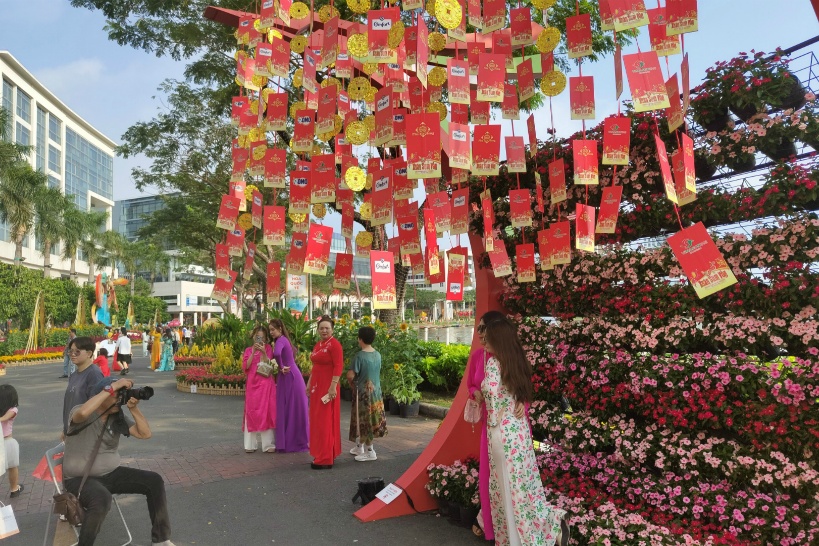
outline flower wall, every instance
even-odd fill
[[[532,364],[537,401],[530,408],[535,437],[550,447],[537,455],[542,477],[553,502],[572,513],[573,544],[613,545],[658,544],[785,546],[819,544],[819,278],[814,266],[819,252],[819,162],[800,144],[804,155],[797,157],[794,143],[818,144],[816,95],[795,85],[781,63],[766,76],[758,57],[725,64],[732,87],[740,81],[737,70],[751,71],[747,100],[732,100],[744,90],[723,90],[714,70],[707,77],[715,81],[696,90],[691,114],[703,124],[719,119],[725,124],[706,130],[690,125],[700,186],[719,170],[738,173],[698,189],[697,200],[676,210],[665,196],[653,135],[656,129],[671,153],[680,146],[661,112],[631,113],[630,165],[621,167],[600,166],[600,186],[574,186],[571,144],[580,134],[542,144],[520,177],[502,171],[500,177],[472,181],[473,203],[486,184],[495,199],[494,231],[506,245],[514,273],[506,277],[499,303],[520,317],[520,334]],[[616,234],[596,236],[597,253],[573,252],[571,263],[538,272],[537,282],[519,283],[515,269],[516,244],[537,241],[537,231],[575,211],[576,202],[598,206],[604,186],[624,186]],[[663,238],[697,222],[705,224],[739,282],[703,299],[698,298]],[[533,227],[512,230],[505,196],[512,187],[536,189],[534,171],[541,174],[545,210],[541,216],[532,198]],[[560,157],[566,162],[567,202],[551,206],[547,165]],[[777,79],[779,87],[760,103],[750,91]],[[761,161],[773,162],[744,182],[741,174]],[[483,234],[483,216],[477,211],[471,218],[471,229]],[[602,124],[585,132],[602,148]],[[573,410],[564,414],[560,404],[565,396]],[[791,108],[774,101],[794,98]]]

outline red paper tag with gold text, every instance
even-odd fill
[[[468,125],[452,122],[449,127],[449,163],[451,168],[458,169],[465,169],[467,170],[471,168],[471,157],[470,134]]]
[[[290,174],[291,179],[290,184],[289,212],[300,214],[310,214],[310,172],[294,170]]]
[[[601,233],[611,234],[615,233],[623,187],[621,186],[609,186],[603,189],[599,213],[595,233]]]
[[[658,158],[660,166],[660,170],[667,198],[673,203],[678,204],[677,196],[666,147],[665,144],[658,134],[654,135]]]
[[[231,195],[222,195],[219,212],[216,225],[219,228],[227,230],[232,230],[235,228],[239,210],[239,198]]]
[[[521,103],[522,103],[535,95],[534,76],[532,64],[532,60],[527,58],[517,66],[516,70],[517,74],[517,80],[519,99]]]
[[[604,122],[603,151],[602,164],[607,165],[628,165],[630,153],[630,139],[631,121],[628,116],[609,116]]]
[[[470,104],[469,81],[469,65],[467,61],[452,59],[447,59],[447,84],[450,104]]]
[[[570,222],[567,220],[552,224],[551,229],[551,263],[554,265],[569,264],[571,261],[571,239]]]
[[[567,192],[565,174],[565,162],[563,157],[552,162],[548,166],[549,181],[551,198],[551,204],[554,205],[567,200]]]
[[[648,10],[649,21],[650,19],[649,30],[650,40],[652,49],[660,56],[668,56],[681,53],[681,48],[679,36],[674,35],[668,36],[667,29],[666,8],[655,8]]]
[[[588,252],[594,252],[595,244],[594,232],[595,228],[595,211],[594,207],[577,203],[576,208],[576,249]]]
[[[504,93],[505,71],[505,56],[501,54],[489,53],[481,53],[479,56],[479,61],[477,85],[477,100],[480,102],[502,102]]]
[[[504,85],[504,95],[501,107],[502,115],[502,119],[517,120],[520,118],[520,110],[517,92],[517,88],[514,84],[506,83]]]
[[[237,226],[235,229],[227,232],[226,241],[228,248],[228,254],[231,256],[241,257],[243,253],[243,246],[245,238],[245,231],[241,228]]]
[[[674,254],[699,297],[703,298],[736,283],[737,281],[730,267],[702,223],[698,222],[692,226],[681,231],[669,237],[668,242]]]
[[[574,168],[574,183],[578,185],[595,185],[599,183],[598,153],[597,140],[578,140],[572,141]]]
[[[517,282],[521,283],[532,282],[536,282],[537,276],[535,261],[535,246],[533,242],[526,244],[520,244],[516,245],[516,256]]]
[[[406,115],[407,148],[408,160],[408,178],[412,179],[425,178],[437,178],[441,176],[441,152],[440,129],[440,119],[438,113],[424,113]]]
[[[670,105],[658,57],[655,51],[625,55],[623,59],[632,96],[635,112],[641,112],[668,108]]]
[[[513,272],[511,262],[508,255],[504,241],[501,239],[499,240],[493,240],[492,250],[488,250],[491,266],[492,264],[493,273],[496,278],[511,275]]]
[[[372,250],[370,254],[372,281],[373,299],[372,297],[373,309],[395,309],[397,305],[397,298],[395,282],[394,260],[394,256],[393,252]]]
[[[306,247],[304,263],[304,272],[309,274],[326,275],[329,258],[332,235],[333,231],[331,226],[327,226],[311,223],[309,230]]]
[[[697,0],[666,0],[667,24],[667,35],[674,35],[698,31],[698,11]]]
[[[285,246],[285,227],[286,223],[285,214],[285,210],[283,206],[269,206],[265,205],[263,209],[263,233],[262,244],[270,246]]]
[[[574,76],[569,78],[571,118],[573,120],[590,120],[595,118],[594,78],[591,76]]]
[[[267,300],[271,303],[278,302],[281,297],[281,263],[277,261],[272,262],[268,262],[266,268],[266,284]]]
[[[585,13],[566,18],[566,34],[568,54],[568,58],[578,58],[593,54],[592,43],[592,31],[591,27],[590,14]]]
[[[554,269],[551,260],[551,228],[547,228],[542,230],[538,231],[537,235],[538,241],[538,250],[540,258],[541,270],[549,270]]]
[[[263,215],[263,195],[257,190],[252,191],[252,205],[251,209],[252,217],[252,225],[257,229],[262,229]]]
[[[532,223],[532,218],[531,195],[530,190],[526,189],[509,189],[509,197],[511,224],[513,228],[531,227]]]
[[[460,250],[452,249],[447,253],[448,266],[446,273],[447,274],[446,285],[447,289],[446,294],[446,300],[451,301],[463,301],[464,280],[466,267],[466,257]]]
[[[270,131],[283,131],[287,129],[288,105],[288,100],[287,93],[272,93],[268,96],[267,109],[267,119],[266,117],[267,129]]]
[[[480,125],[474,127],[474,138],[472,146],[473,163],[471,171],[474,176],[496,176],[499,172],[499,164],[501,125]]]
[[[526,172],[526,167],[525,148],[524,141],[522,136],[507,136],[505,139],[505,146],[507,165],[508,172]]]

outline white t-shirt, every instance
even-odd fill
[[[183,337],[185,338],[189,337],[189,332],[187,328],[183,328]]]
[[[125,355],[131,355],[131,342],[130,338],[126,335],[120,335],[117,340],[116,345],[118,354]]]

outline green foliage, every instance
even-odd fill
[[[424,342],[426,355],[421,359],[419,367],[423,377],[431,386],[443,389],[447,392],[457,389],[465,372],[470,352],[470,346],[458,344],[447,345],[437,342]]]
[[[208,328],[200,328],[197,332],[197,344],[201,346],[210,345],[217,347],[221,344],[225,344],[231,347],[234,359],[240,359],[244,349],[251,345],[251,334],[255,324],[252,322],[244,322],[231,314],[227,314],[220,319],[219,324]]]
[[[29,335],[29,330],[19,330],[13,329],[8,332],[6,341],[0,344],[0,356],[14,353],[14,351],[22,350],[26,347]],[[69,328],[53,328],[46,331],[45,339],[41,340],[40,347],[48,347],[63,346],[67,344],[69,331]],[[105,329],[102,325],[94,324],[96,325],[75,326],[71,326],[77,329],[77,336],[87,336],[97,338],[105,337]]]
[[[315,332],[315,322],[307,320],[306,307],[298,318],[288,310],[284,309],[277,310],[273,309],[268,310],[268,319],[280,319],[288,331],[288,335],[291,342],[297,350],[298,355],[304,354],[309,355],[316,341]],[[300,369],[305,370],[300,363]]]
[[[45,293],[46,317],[51,319],[52,324],[62,324],[66,322],[73,322],[76,314],[76,304],[79,292],[79,287],[69,280],[55,279],[44,279],[41,272],[23,267],[16,267],[0,263],[0,317],[0,322],[4,322],[10,319],[13,327],[26,328],[30,325],[33,315],[35,302],[37,295],[42,289]]]
[[[392,372],[390,381],[391,385],[390,394],[398,403],[409,404],[419,400],[421,396],[418,387],[424,380],[414,365],[402,364],[395,363],[391,368]]]

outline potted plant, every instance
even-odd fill
[[[787,112],[783,113],[784,124],[793,138],[811,146],[814,150],[819,151],[819,107],[815,94],[808,92],[805,96],[807,103],[804,107],[787,115]]]
[[[767,156],[774,161],[782,161],[790,158],[796,156],[797,152],[792,134],[779,117],[772,118],[765,116],[758,130],[752,134],[752,139],[758,149]]]
[[[420,404],[420,393],[417,386],[423,381],[419,372],[413,365],[396,363],[393,367],[395,374],[395,381],[392,388],[391,395],[393,400],[398,403],[400,415],[403,418],[413,417],[418,415]]]

